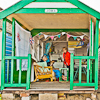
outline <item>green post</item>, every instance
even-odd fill
[[[95,44],[96,45],[95,48],[96,53],[95,58],[96,56],[95,61],[95,90],[99,89],[98,88],[98,54],[99,42],[99,21],[100,20],[96,19],[96,23],[95,36],[95,41],[96,39]]]
[[[82,69],[81,65],[82,63],[82,59],[79,59],[79,83],[81,83],[81,79],[82,73],[81,74]]]
[[[12,22],[12,56],[16,55],[15,54],[15,19],[13,17]],[[11,84],[13,84],[13,73],[14,63],[14,59],[11,59],[11,82],[10,80]]]
[[[92,55],[93,49],[93,35],[92,37],[93,33],[92,22],[92,18],[90,24],[90,56],[94,56]],[[90,83],[92,83],[92,60],[90,60]]]
[[[87,83],[89,83],[89,59],[87,59]]]
[[[20,59],[20,63],[19,72],[19,84],[21,84],[21,69],[22,63],[22,59]]]
[[[7,84],[9,81],[9,65],[10,61],[8,59],[7,61]]]
[[[5,89],[4,88],[5,76],[5,57],[6,43],[6,18],[4,18],[3,21],[3,26],[2,30],[3,28],[2,33],[2,55],[1,68],[1,90]]]
[[[28,61],[27,74],[27,85],[26,90],[30,89],[30,78],[31,66],[31,54],[28,54]]]
[[[71,61],[70,65],[71,63],[70,68],[70,90],[73,90],[73,81],[74,69],[74,56],[72,52],[70,59],[71,57]]]

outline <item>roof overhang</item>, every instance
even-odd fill
[[[77,0],[21,0],[21,1],[12,6],[5,10],[0,13],[0,19],[2,19],[12,14],[17,12],[18,11],[19,11],[24,7],[33,2],[68,2],[72,4],[85,12],[97,18],[98,19],[100,19],[100,13],[89,7],[81,2]]]

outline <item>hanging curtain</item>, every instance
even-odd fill
[[[28,56],[28,55],[30,52],[30,43],[29,40],[30,42],[31,33],[28,31],[27,31],[20,26],[16,21],[15,23],[15,27],[16,41],[16,56]],[[22,71],[25,70],[27,70],[28,62],[28,61],[29,60],[26,59],[22,60]],[[21,61],[17,60],[17,70],[19,70],[20,62]]]

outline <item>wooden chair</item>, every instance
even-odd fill
[[[35,83],[37,80],[38,79],[43,79],[50,78],[52,83],[53,79],[53,75],[52,72],[53,74],[53,70],[52,66],[45,67],[43,68],[47,70],[45,73],[44,70],[42,71],[39,69],[43,67],[41,66],[35,65],[34,68],[35,73],[35,77],[36,77],[34,81]]]

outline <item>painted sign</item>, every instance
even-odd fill
[[[59,11],[56,9],[45,9],[45,13],[57,13]]]

